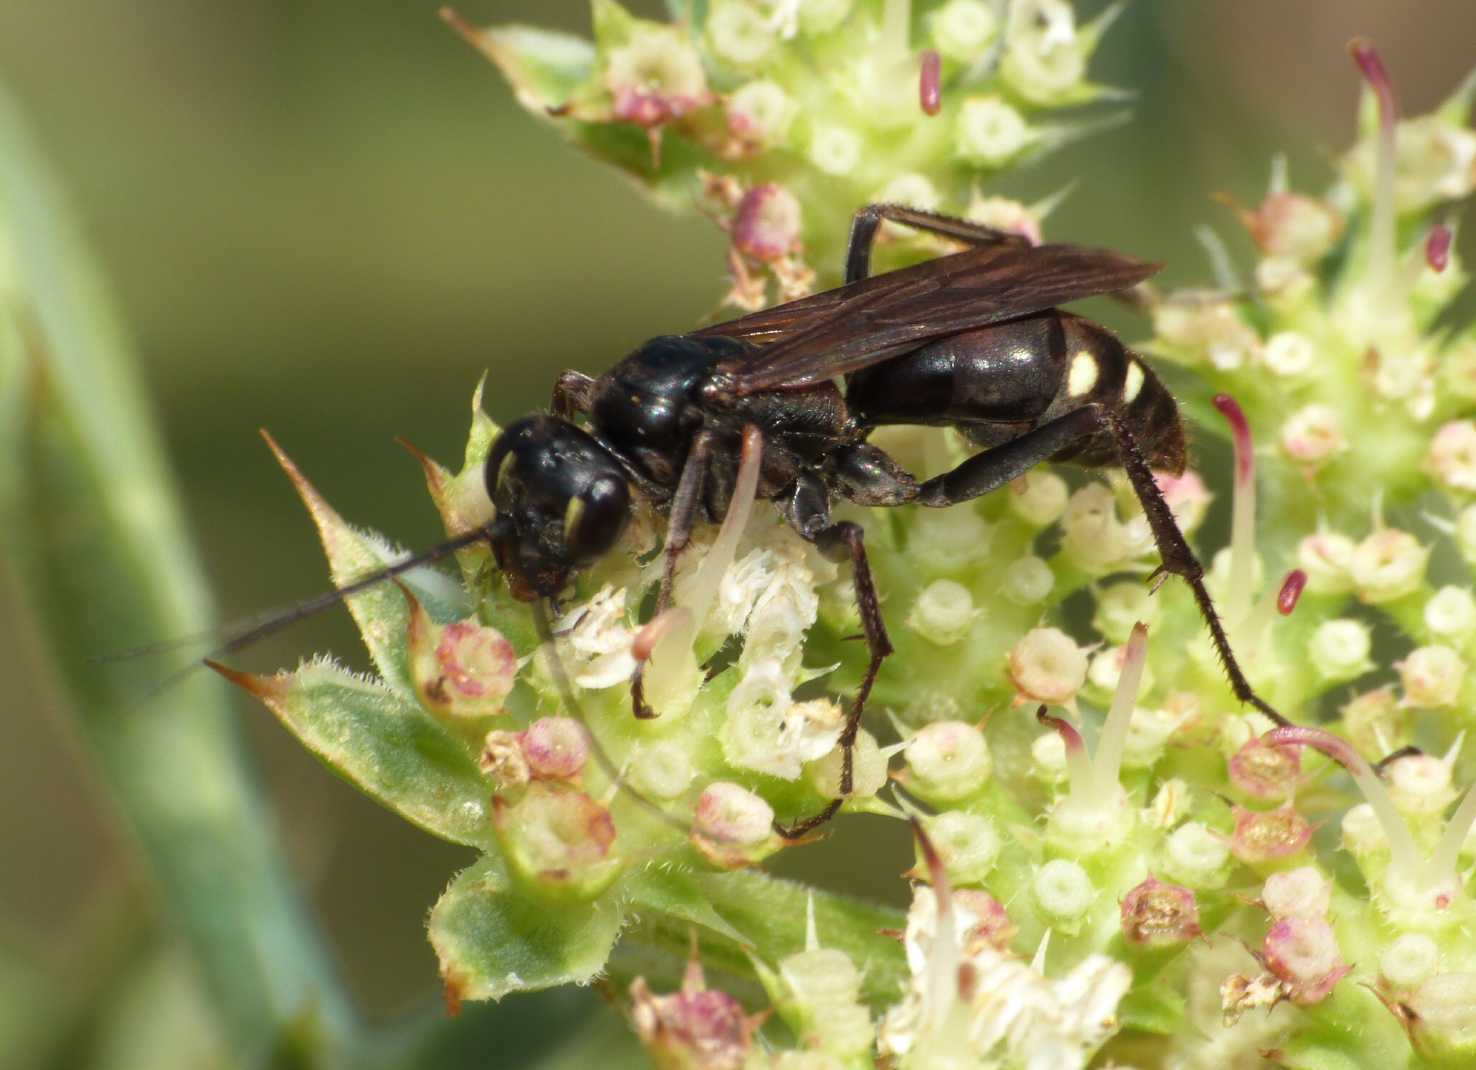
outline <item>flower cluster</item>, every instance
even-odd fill
[[[1125,112],[1099,109],[1067,115],[1062,111],[1121,99],[1126,95],[1088,80],[1087,64],[1119,6],[1082,25],[1068,0],[931,0],[723,0],[671,4],[676,21],[668,24],[633,17],[614,0],[593,0],[593,42],[522,26],[476,29],[448,10],[447,18],[503,71],[523,105],[590,154],[623,170],[663,205],[708,214],[729,233],[730,304],[750,309],[836,283],[848,217],[822,208],[882,201],[960,214],[1037,239],[1052,198],[1033,209],[979,192],[988,178],[1123,120]],[[887,229],[900,256],[936,255],[941,243]]]
[[[1039,468],[1000,492],[949,509],[858,510],[895,649],[876,683],[839,821],[859,812],[911,823],[917,848],[906,915],[766,877],[761,864],[804,845],[777,830],[825,806],[841,785],[842,697],[862,679],[854,583],[755,499],[759,455],[746,452],[726,517],[696,531],[676,574],[674,608],[651,620],[645,610],[661,572],[661,517],[643,512],[539,631],[475,543],[457,553],[461,584],[428,567],[350,598],[379,677],[366,680],[320,660],[276,678],[237,676],[325,761],[420,826],[484,852],[431,911],[430,932],[452,1002],[603,978],[660,1067],[723,1068],[1237,1066],[1272,1052],[1283,1066],[1471,1066],[1476,1059],[1476,931],[1468,868],[1476,848],[1476,770],[1464,744],[1476,704],[1476,598],[1466,566],[1476,566],[1476,336],[1438,320],[1463,281],[1445,205],[1476,189],[1475,79],[1432,115],[1400,121],[1389,79],[1369,45],[1352,53],[1369,86],[1362,133],[1324,194],[1295,193],[1281,167],[1259,207],[1236,210],[1263,255],[1249,282],[1153,298],[1153,338],[1141,348],[1179,367],[1183,407],[1231,440],[1230,535],[1206,577],[1237,659],[1288,726],[1240,707],[1186,586],[1149,584],[1158,561],[1152,530],[1126,479]],[[648,24],[597,0],[595,47],[524,29],[471,32],[534,106],[582,144],[668,193],[713,166],[702,187],[727,200],[739,299],[755,264],[795,287],[836,239],[822,205],[872,200],[903,173],[921,201],[945,168],[970,180],[1065,135],[1043,111],[1102,97],[1083,71],[1101,24],[1082,29],[1063,0],[1010,5],[954,0],[915,13],[906,2],[712,0],[700,21]],[[478,401],[461,471],[420,458],[450,536],[491,519],[481,471],[498,433]],[[392,548],[347,526],[283,457],[319,528],[340,586],[395,560]],[[966,446],[951,431],[893,427],[872,438],[914,473],[956,465]],[[1193,539],[1213,504],[1209,481],[1193,470],[1158,480],[1181,529]],[[629,679],[639,670],[656,718],[633,717]]]

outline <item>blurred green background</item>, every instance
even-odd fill
[[[318,592],[326,578],[307,520],[255,434],[266,425],[346,516],[418,547],[440,534],[414,462],[389,440],[401,434],[443,460],[459,457],[472,385],[488,369],[487,409],[504,421],[544,402],[558,368],[600,371],[647,335],[682,330],[709,311],[724,288],[721,236],[702,220],[667,218],[518,110],[497,73],[436,18],[436,0],[55,0],[45,3],[0,4],[0,79],[15,93],[67,185],[133,330],[184,496],[227,620]],[[1049,223],[1051,235],[1168,260],[1170,284],[1209,277],[1191,228],[1207,220],[1245,249],[1215,190],[1254,204],[1264,188],[1271,153],[1286,151],[1294,181],[1320,187],[1331,156],[1351,139],[1357,83],[1343,46],[1357,32],[1377,40],[1409,115],[1429,109],[1464,76],[1473,54],[1470,0],[1192,3],[1139,0],[1110,33],[1092,69],[1099,80],[1137,89],[1136,122],[1125,130],[1073,148],[1000,187],[1032,200],[1074,181],[1075,191]],[[68,726],[8,577],[0,573],[0,678],[6,679],[0,771],[0,941],[47,976],[61,976],[99,936],[124,942],[149,924],[146,883]],[[257,709],[242,710],[288,854],[364,1013],[380,1021],[432,1004],[439,988],[422,916],[466,854],[415,831],[332,778]],[[242,660],[264,670],[325,648],[362,662],[345,614],[330,614],[261,645]],[[463,1],[473,22],[531,21],[580,32],[588,27],[583,3]],[[157,1014],[154,1004],[116,1011],[124,1044],[131,1016]],[[860,876],[838,870],[826,882],[864,890]],[[886,882],[908,862],[900,840],[895,864],[876,867]],[[5,1050],[6,994],[0,982],[0,1051]],[[833,846],[807,862],[813,868],[845,854]],[[520,1065],[509,1047],[489,1065]],[[120,648],[164,637],[119,636]],[[565,1014],[570,1004],[525,1004]]]

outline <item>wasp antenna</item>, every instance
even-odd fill
[[[602,744],[578,701],[572,684],[558,654],[549,601],[543,597],[532,602],[531,608],[536,630],[548,668],[567,712],[584,726],[590,745],[590,752],[611,783],[656,817],[685,834],[691,831],[689,825],[626,783],[622,773]]]

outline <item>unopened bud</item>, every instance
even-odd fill
[[[908,769],[907,788],[930,802],[953,802],[977,793],[992,774],[992,758],[982,732],[972,725],[954,721],[943,721],[925,726],[909,742],[905,751]]]
[[[1202,931],[1198,922],[1197,900],[1189,888],[1161,882],[1151,875],[1147,879],[1129,891],[1121,903],[1121,925],[1125,938],[1131,943],[1157,948],[1182,944],[1199,936]]]
[[[906,623],[921,636],[939,646],[952,645],[965,638],[978,614],[969,589],[952,580],[940,579],[931,583],[920,592]]]
[[[1124,744],[1122,764],[1125,769],[1147,769],[1155,765],[1162,757],[1167,746],[1184,720],[1184,714],[1171,708],[1152,707],[1134,709]]]
[[[1165,870],[1168,875],[1192,888],[1211,891],[1222,886],[1228,875],[1228,864],[1231,854],[1229,846],[1224,839],[1199,822],[1186,822],[1169,835],[1165,845]]]
[[[1353,590],[1352,561],[1358,545],[1346,536],[1333,532],[1320,532],[1303,538],[1298,547],[1298,564],[1307,577],[1307,589],[1310,593],[1327,595],[1348,593]]]
[[[977,166],[997,168],[1008,163],[1028,146],[1033,136],[1022,115],[998,96],[975,96],[966,100],[959,111],[955,133],[957,154],[964,160]]]
[[[1038,628],[1029,632],[1016,643],[1009,654],[1008,665],[1009,676],[1022,699],[1052,705],[1063,705],[1071,701],[1086,681],[1088,663],[1085,651],[1063,632],[1054,628]]]
[[[1010,511],[1033,526],[1043,528],[1060,519],[1066,509],[1070,492],[1065,480],[1055,473],[1037,468],[1024,476],[1024,487],[1018,491],[1011,488],[1006,498]]]
[[[980,516],[968,507],[927,510],[916,516],[909,541],[909,553],[923,569],[931,573],[952,574],[975,564],[988,556],[991,540],[990,528]]]
[[[1374,667],[1369,658],[1372,647],[1371,634],[1367,625],[1350,618],[1341,618],[1323,622],[1312,635],[1308,648],[1308,654],[1313,667],[1324,681],[1337,682],[1352,679]]]
[[[1052,591],[1055,581],[1054,573],[1043,559],[1027,554],[1011,562],[1005,569],[1001,579],[1001,589],[1006,598],[1018,605],[1034,605],[1045,600]]]
[[[824,125],[812,130],[808,155],[812,164],[823,173],[838,177],[849,175],[861,161],[863,150],[861,138],[853,131],[844,127],[832,125]]]
[[[1303,333],[1294,331],[1283,331],[1272,335],[1266,342],[1263,353],[1263,360],[1268,369],[1278,376],[1291,379],[1301,378],[1309,373],[1317,363],[1317,349],[1312,339]]]
[[[1389,842],[1372,806],[1366,802],[1351,807],[1343,816],[1340,827],[1343,847],[1361,861],[1375,856],[1389,849]]]
[[[1423,468],[1445,489],[1461,493],[1476,492],[1476,421],[1465,419],[1448,422],[1441,426],[1432,438],[1429,450]]]
[[[1330,906],[1332,885],[1314,866],[1303,866],[1295,869],[1274,873],[1267,878],[1261,896],[1262,903],[1273,919],[1300,918],[1326,918]]]
[[[979,59],[998,34],[998,20],[991,6],[983,0],[950,0],[932,15],[931,26],[933,43],[943,57],[962,63],[970,63]]]
[[[1064,782],[1068,776],[1065,741],[1057,732],[1048,732],[1036,737],[1031,747],[1032,771],[1036,778],[1049,785],[1056,785]]]
[[[1031,887],[1036,905],[1048,923],[1068,934],[1078,932],[1096,898],[1097,892],[1088,874],[1078,863],[1065,859],[1055,859],[1047,862],[1038,869],[1031,883]]]
[[[1293,1002],[1305,1005],[1319,1002],[1329,995],[1336,984],[1352,968],[1343,961],[1336,937],[1329,923],[1323,918],[1298,917],[1280,920],[1273,925],[1263,944],[1261,957],[1266,967],[1284,983],[1289,997]]]
[[[659,800],[677,799],[686,792],[696,774],[690,757],[684,747],[674,741],[659,741],[643,745],[636,751],[627,771],[627,779],[633,789],[646,797]]]
[[[714,4],[706,20],[707,37],[713,54],[725,63],[739,70],[749,70],[761,64],[769,54],[777,42],[776,36],[768,21],[756,6],[737,2]]]
[[[943,863],[949,880],[956,885],[981,884],[992,869],[1001,849],[1001,840],[993,822],[983,815],[953,810],[923,819],[924,829]],[[926,865],[920,846],[918,852],[918,870],[925,873]]]
[[[1378,604],[1391,601],[1417,590],[1423,578],[1430,551],[1411,534],[1395,529],[1387,528],[1371,534],[1358,545],[1350,565],[1350,570],[1360,597],[1365,602]]]
[[[568,717],[544,717],[535,720],[521,736],[521,745],[531,776],[536,779],[567,780],[574,778],[580,773],[588,757],[589,743],[588,733],[579,721]]]
[[[1230,843],[1232,852],[1243,862],[1254,865],[1276,862],[1289,858],[1305,850],[1312,836],[1312,826],[1289,804],[1272,811],[1253,811],[1238,807],[1234,808],[1235,830]]]
[[[1453,706],[1459,699],[1467,665],[1455,650],[1441,644],[1419,647],[1394,666],[1399,671],[1404,693],[1404,704],[1421,709],[1435,709]]]
[[[1402,814],[1413,816],[1440,815],[1457,794],[1452,782],[1452,770],[1450,764],[1438,757],[1424,754],[1413,754],[1397,758],[1386,767],[1384,775],[1391,799]]]
[[[785,142],[798,107],[780,85],[770,80],[757,80],[743,85],[728,96],[726,104],[728,130],[738,141],[757,150],[768,149]]]
[[[1282,425],[1280,443],[1283,450],[1292,461],[1310,467],[1320,466],[1348,448],[1338,411],[1330,405],[1312,404],[1297,410]]]
[[[1134,625],[1141,622],[1151,627],[1156,618],[1161,600],[1153,598],[1149,586],[1141,582],[1129,580],[1109,584],[1098,591],[1092,625],[1109,641],[1116,644],[1126,643]]]
[[[1400,935],[1384,950],[1379,959],[1380,980],[1397,992],[1407,993],[1434,975],[1439,966],[1440,954],[1438,944],[1427,934],[1411,932]]]
[[[1118,567],[1128,559],[1131,550],[1125,526],[1118,518],[1115,498],[1109,487],[1094,481],[1080,488],[1070,496],[1062,521],[1063,531],[1063,549],[1070,560],[1089,575],[1102,575]]]
[[[704,790],[697,803],[692,833],[693,843],[715,864],[728,868],[756,863],[780,845],[773,831],[774,812],[767,802],[753,792],[731,782],[714,782]]]
[[[1469,589],[1455,586],[1445,586],[1436,592],[1425,605],[1423,616],[1426,625],[1437,638],[1460,641],[1470,638],[1476,631],[1476,600]]]
[[[1254,213],[1245,213],[1244,220],[1256,242],[1267,255],[1286,258],[1308,264],[1326,254],[1342,231],[1342,221],[1337,212],[1324,202],[1296,193],[1277,193],[1269,196]]]
[[[1073,91],[1079,88],[1084,78],[1089,49],[1085,47],[1075,29],[1072,9],[1068,4],[1035,5],[1035,11],[1013,12],[1008,29],[1006,50],[1000,66],[1000,76],[1016,94],[1036,105],[1051,106],[1070,102]]]

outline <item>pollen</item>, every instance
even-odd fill
[[[1088,351],[1082,349],[1073,356],[1068,375],[1068,395],[1074,398],[1082,397],[1091,391],[1097,382],[1099,369],[1095,356]],[[1142,375],[1141,369],[1137,369],[1140,387]]]

